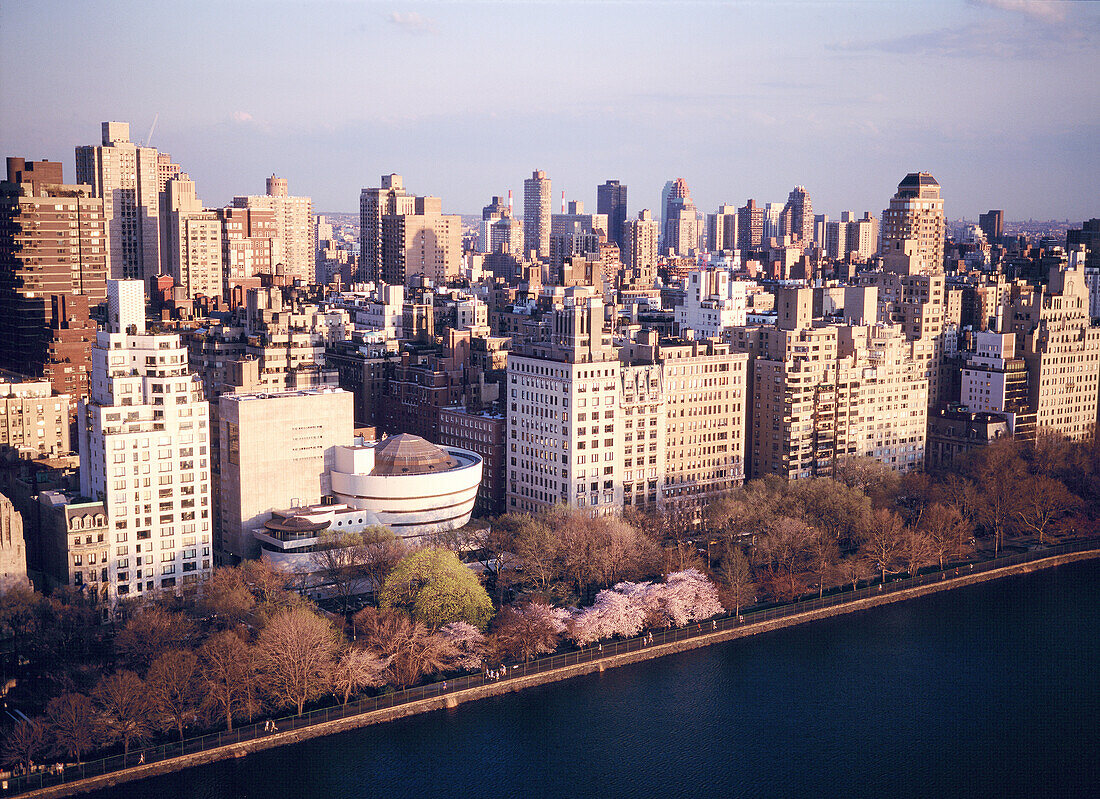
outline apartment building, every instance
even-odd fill
[[[286,179],[271,175],[266,182],[267,194],[234,197],[233,207],[271,211],[276,235],[272,239],[272,273],[279,273],[278,266],[282,267],[281,273],[291,282],[297,280],[306,285],[314,282],[316,270],[316,253],[312,218],[313,208],[311,198],[290,196]]]
[[[146,332],[143,284],[139,281],[108,281],[108,328],[99,333],[94,349],[90,399],[81,402],[78,411],[81,496],[102,502],[110,532],[103,548],[107,561],[98,575],[103,595],[111,605],[120,597],[179,591],[184,585],[196,583],[208,576],[211,568],[210,440],[208,403],[203,399],[201,379],[189,373],[186,349],[177,335]]]
[[[72,398],[66,394],[55,394],[51,382],[43,380],[16,380],[0,377],[0,452],[10,451],[31,459],[54,457],[71,452],[69,424]]]

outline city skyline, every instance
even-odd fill
[[[597,185],[614,178],[630,188],[629,214],[657,206],[664,182],[682,176],[705,214],[722,203],[781,202],[793,185],[806,185],[818,213],[881,211],[900,175],[916,170],[932,172],[946,189],[948,218],[973,218],[989,208],[1004,208],[1006,219],[1087,219],[1100,164],[1094,144],[1100,125],[1095,103],[1077,102],[1079,78],[1098,71],[1100,57],[1088,44],[1100,27],[1100,11],[1093,4],[990,1],[918,4],[697,2],[693,3],[288,3],[275,14],[256,14],[257,4],[195,4],[187,10],[117,3],[87,7],[49,3],[3,7],[0,85],[6,99],[0,114],[5,151],[63,162],[68,180],[75,180],[74,147],[95,144],[100,120],[132,122],[133,137],[171,153],[211,206],[229,204],[236,195],[262,193],[264,177],[276,172],[323,211],[354,212],[359,190],[396,171],[422,192],[442,197],[444,212],[471,214],[510,188],[520,197],[523,180],[538,168],[553,180],[555,208],[562,193],[595,209]],[[91,62],[127,72],[128,81],[73,81]]]

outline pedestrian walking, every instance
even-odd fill
[[[447,681],[443,681],[442,686],[442,690],[445,691],[447,690]]]
[[[139,759],[138,764],[141,765],[145,764],[145,754],[143,751],[140,755]]]

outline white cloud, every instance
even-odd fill
[[[393,11],[387,18],[389,22],[406,31],[412,33],[422,34],[435,32],[435,21],[417,12],[401,12]]]
[[[253,121],[253,116],[248,112],[239,110],[233,112],[232,117],[237,122],[243,123]]]

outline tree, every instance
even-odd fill
[[[978,487],[974,509],[979,524],[994,535],[995,555],[1000,553],[1005,532],[1021,507],[1020,486],[1026,475],[1025,465],[1020,456],[1019,442],[1011,438],[1001,438],[971,453],[966,469]]]
[[[401,610],[365,608],[354,615],[353,622],[357,636],[363,644],[388,662],[388,672],[393,682],[400,687],[406,687],[416,682],[422,675],[441,672],[450,668],[453,662],[454,650],[443,637],[431,634],[424,624],[411,618]]]
[[[771,573],[774,590],[783,598],[793,599],[801,593],[804,587],[799,578],[800,573],[806,563],[808,552],[808,546],[812,533],[805,523],[798,519],[790,517],[780,517],[769,523],[765,532],[760,538],[757,548],[758,555]]]
[[[46,749],[46,730],[40,719],[19,719],[3,742],[3,756],[5,765],[21,768],[25,770],[29,769],[31,762],[37,759],[41,761]]]
[[[202,697],[201,676],[199,658],[193,651],[171,650],[161,655],[150,667],[146,680],[146,686],[153,711],[166,729],[175,729],[183,741],[185,725],[199,707]]]
[[[789,491],[802,508],[800,516],[808,526],[824,533],[835,542],[858,541],[861,537],[871,510],[871,500],[860,487],[853,487],[826,477],[809,480],[799,480],[791,484]]]
[[[325,531],[320,535],[310,559],[315,571],[320,575],[325,585],[330,585],[342,603],[344,615],[348,613],[350,600],[367,575],[364,567],[366,556],[363,538],[360,534],[352,532],[342,532],[336,533]]]
[[[259,634],[256,645],[257,662],[267,694],[281,705],[295,707],[298,715],[302,714],[304,705],[326,692],[332,662],[339,645],[338,635],[328,620],[303,607],[281,610],[271,618]]]
[[[82,755],[94,749],[100,742],[101,730],[99,720],[91,699],[83,694],[73,693],[65,693],[50,700],[45,709],[45,719],[46,727],[57,752],[69,756],[79,764]]]
[[[42,598],[27,584],[13,586],[0,593],[0,630],[12,639],[13,655],[17,661],[32,646],[39,629],[39,605]]]
[[[187,648],[195,631],[194,624],[182,614],[169,612],[154,606],[144,608],[129,620],[115,639],[116,650],[134,667],[143,671],[166,650]]]
[[[931,556],[937,560],[941,571],[947,558],[962,555],[964,539],[969,536],[970,525],[956,506],[933,503],[926,510],[920,519],[920,527],[924,532],[929,543]]]
[[[124,749],[124,756],[128,756],[131,742],[143,740],[150,734],[152,727],[152,710],[144,681],[132,671],[123,670],[107,675],[101,679],[93,692],[93,697],[99,708],[103,729],[109,739],[122,741]]]
[[[832,532],[817,529],[810,539],[808,545],[809,558],[811,568],[818,580],[819,598],[823,596],[824,587],[830,575],[840,558],[840,552],[837,539]]]
[[[1082,504],[1079,498],[1069,492],[1061,481],[1042,475],[1029,477],[1019,489],[1020,498],[1014,512],[1015,520],[1020,527],[1037,535],[1040,544],[1044,543],[1045,534],[1051,523],[1064,516],[1073,512]]]
[[[466,622],[459,621],[448,623],[440,628],[437,635],[449,644],[452,649],[451,658],[453,667],[465,671],[472,671],[481,668],[483,662],[487,641],[486,636],[474,626]]]
[[[449,550],[426,548],[412,553],[401,561],[386,579],[380,597],[380,607],[384,609],[399,607],[407,609],[416,618],[434,630],[452,621],[464,621],[484,630],[493,612],[492,602],[475,574],[458,560],[457,556]]]
[[[557,561],[558,541],[553,529],[544,515],[526,518],[515,535],[515,552],[522,566],[524,575],[536,589],[542,592],[548,592],[552,584],[562,576]]]
[[[198,611],[205,617],[212,619],[222,628],[230,628],[245,622],[256,607],[256,599],[246,583],[242,569],[238,568],[223,567],[215,569],[208,580],[203,585],[202,597],[197,602]]]
[[[371,586],[371,591],[380,592],[386,578],[400,560],[408,554],[408,547],[402,539],[398,538],[392,530],[384,526],[374,525],[363,530],[360,534],[363,542],[361,567],[365,578]]]
[[[906,529],[902,537],[899,555],[900,560],[910,577],[916,577],[920,569],[931,561],[934,556],[933,547],[927,534],[923,529],[910,527]]]
[[[901,477],[887,465],[871,457],[861,456],[843,458],[838,461],[834,470],[834,479],[852,488],[857,488],[869,497],[874,508],[886,508],[894,505],[898,494]]]
[[[493,645],[502,659],[527,660],[536,655],[553,653],[557,649],[561,638],[567,628],[568,611],[539,602],[530,602],[519,605],[503,607],[494,620],[492,631]]]
[[[754,601],[756,594],[756,587],[750,563],[739,545],[728,538],[724,543],[719,574],[725,585],[725,605],[739,615],[741,607]]]
[[[199,651],[207,706],[217,711],[225,720],[227,730],[232,731],[234,718],[242,708],[248,704],[249,696],[255,690],[254,685],[256,669],[252,650],[236,631],[225,631],[214,635],[205,642]]]
[[[871,572],[871,566],[864,556],[857,554],[852,554],[840,560],[837,567],[838,573],[845,583],[850,583],[853,591],[856,590],[859,580],[868,576]]]
[[[359,693],[367,688],[379,687],[384,684],[384,678],[387,662],[365,649],[346,648],[337,660],[333,660],[330,682],[334,694],[342,699],[342,704],[347,704],[351,695]]]
[[[724,608],[719,600],[717,588],[706,576],[696,569],[688,569],[668,575],[664,583],[641,584],[642,590],[636,594],[647,609],[647,620],[674,627],[682,627],[691,623],[708,619],[723,612]]]
[[[288,589],[294,579],[293,575],[263,559],[245,560],[238,568],[244,584],[254,596],[258,612],[265,617],[278,610],[293,604],[297,599],[297,594],[292,594]]]
[[[906,529],[903,520],[890,510],[881,508],[873,512],[867,536],[862,549],[868,560],[880,574],[884,584],[886,572],[893,569],[901,556]]]
[[[622,586],[624,590],[606,589],[599,592],[593,605],[580,610],[573,614],[569,624],[569,634],[578,645],[582,646],[617,635],[626,638],[638,635],[645,626],[646,618],[646,607],[633,595],[636,583],[629,586]]]

